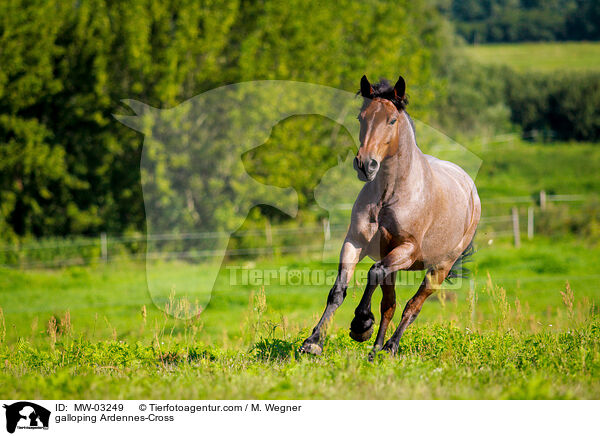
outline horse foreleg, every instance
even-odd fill
[[[450,268],[443,268],[432,271],[428,271],[416,294],[408,301],[404,309],[401,320],[396,330],[390,339],[384,345],[383,349],[393,355],[397,353],[400,339],[406,329],[416,318],[420,312],[423,304],[428,297],[435,292],[443,282],[448,274]]]
[[[356,265],[362,258],[362,249],[359,245],[348,239],[346,239],[342,248],[336,281],[329,293],[325,310],[321,318],[313,330],[311,335],[304,341],[300,349],[301,352],[319,355],[322,351],[327,328],[335,312],[345,299],[347,287]]]
[[[396,272],[392,272],[389,277],[389,281],[387,278],[381,285],[383,295],[380,306],[381,318],[380,325],[373,349],[374,352],[382,348],[388,326],[394,315],[396,307],[396,297],[395,288]]]
[[[394,283],[390,279],[395,279],[395,272],[399,270],[409,268],[414,262],[414,245],[411,243],[404,243],[395,248],[380,261],[375,263],[368,272],[368,281],[363,296],[355,311],[355,315],[350,327],[350,336],[355,340],[361,342],[368,340],[371,336],[373,331],[374,317],[371,311],[371,302],[372,296],[377,286],[380,285]]]

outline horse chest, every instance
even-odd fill
[[[395,234],[399,229],[399,222],[397,214],[392,208],[388,206],[376,205],[369,212],[369,223],[374,226],[378,229],[384,228],[386,231]]]
[[[370,225],[377,225],[378,223],[379,208],[376,206],[374,206],[369,209],[368,214],[368,220]]]
[[[399,228],[394,211],[389,208],[378,205],[373,205],[367,210],[366,219],[362,227],[363,229],[363,236],[367,241],[371,242],[375,239],[379,240],[384,235],[397,235]]]

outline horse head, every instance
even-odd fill
[[[400,113],[404,108],[406,103],[405,91],[406,87],[405,80],[401,76],[392,88],[386,80],[372,86],[366,76],[362,76],[360,93],[364,99],[364,103],[358,118],[360,125],[360,147],[354,162],[354,167],[361,181],[372,181],[376,176],[383,161],[397,154],[399,149],[400,127],[405,123],[399,123]]]

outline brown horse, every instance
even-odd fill
[[[401,76],[393,88],[386,80],[372,86],[363,75],[360,90],[364,103],[358,118],[360,122],[360,147],[353,163],[359,179],[366,182],[353,206],[350,226],[341,251],[337,280],[329,294],[325,310],[320,320],[301,347],[302,352],[319,355],[322,351],[325,331],[335,311],[344,300],[348,284],[357,263],[366,255],[377,261],[369,271],[367,285],[350,327],[350,337],[361,342],[370,338],[373,331],[374,317],[371,311],[371,300],[376,287],[380,284],[383,294],[381,305],[381,320],[373,351],[383,349],[393,354],[397,352],[400,339],[407,327],[415,320],[424,302],[449,276],[453,276],[460,259],[472,253],[471,244],[480,218],[481,204],[473,181],[458,165],[423,154],[416,144],[414,125],[406,112],[405,81]],[[400,323],[390,339],[383,345],[387,328],[396,309],[395,282],[397,270],[427,270],[426,275],[416,294],[406,304]]]

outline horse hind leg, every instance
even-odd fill
[[[416,294],[408,301],[404,309],[401,320],[396,330],[384,346],[383,350],[388,352],[393,355],[397,353],[399,346],[399,342],[405,330],[417,317],[426,299],[436,291],[443,282],[449,273],[451,267],[451,263],[449,266],[428,271]]]

